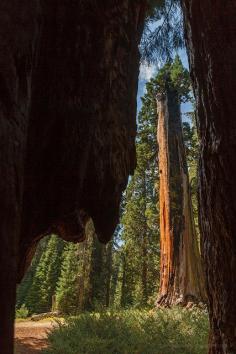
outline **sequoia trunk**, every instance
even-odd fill
[[[182,0],[185,20],[185,28],[188,50],[197,105],[197,112],[200,136],[201,151],[199,172],[200,176],[199,196],[200,208],[200,225],[203,238],[202,245],[206,277],[211,331],[209,353],[214,354],[236,353],[236,308],[235,304],[236,294],[236,185],[236,130],[235,107],[236,78],[235,74],[236,54],[236,2],[232,0],[223,1],[219,0]]]
[[[158,128],[157,137],[159,148],[160,200],[160,226],[161,248],[161,268],[159,298],[157,302],[159,305],[168,306],[176,304],[186,305],[190,302],[197,303],[205,299],[203,276],[197,238],[193,218],[187,166],[182,130],[182,126],[178,96],[176,91],[168,89],[166,95],[160,95],[157,102],[158,112]]]
[[[64,0],[31,0],[0,1],[0,194],[1,198],[0,251],[0,286],[2,290],[0,294],[0,351],[5,354],[12,354],[13,325],[15,304],[15,286],[17,275],[19,282],[31,260],[38,241],[44,235],[54,232],[67,240],[80,241],[84,239],[85,223],[92,216],[99,239],[106,243],[111,236],[118,221],[121,195],[135,166],[136,99],[139,59],[138,46],[144,19],[145,0],[68,1]]]

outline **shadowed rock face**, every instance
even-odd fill
[[[135,133],[136,97],[139,59],[138,46],[142,30],[144,13],[144,1],[118,0],[101,1],[96,0],[78,1],[54,0],[50,1],[42,0],[3,0],[0,4],[0,174],[1,217],[0,234],[1,243],[0,260],[1,275],[0,286],[5,289],[0,298],[1,333],[0,346],[5,354],[12,353],[11,341],[14,310],[16,277],[21,278],[27,265],[31,259],[38,240],[44,235],[54,231],[66,240],[81,241],[84,237],[84,228],[88,218],[92,217],[99,239],[103,242],[107,242],[111,236],[118,221],[120,197],[127,183],[128,175],[133,172],[135,165],[135,150],[134,143]]]

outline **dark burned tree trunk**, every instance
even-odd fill
[[[187,165],[182,130],[182,125],[180,111],[180,105],[177,92],[169,88],[166,95],[159,95],[157,102],[158,112],[158,131],[157,136],[159,148],[160,197],[160,225],[161,247],[161,262],[160,285],[158,305],[165,306],[170,306],[176,304],[187,305],[189,302],[198,303],[205,299],[203,276],[200,256],[193,218]]]
[[[182,0],[185,20],[186,36],[197,105],[197,112],[199,127],[201,147],[200,166],[199,170],[200,178],[199,194],[200,210],[200,226],[203,237],[202,246],[202,251],[204,259],[209,305],[210,322],[211,328],[209,354],[236,353],[236,308],[235,304],[236,294],[236,176],[236,130],[235,107],[236,78],[235,74],[236,62],[236,2],[232,0],[223,1],[219,0]]]
[[[29,108],[29,104],[31,95],[30,88],[32,82],[31,75],[33,66],[32,58],[35,54],[36,48],[36,39],[38,10],[36,1],[29,2],[24,0],[22,1],[1,1],[0,4],[0,146],[0,212],[1,216],[0,231],[0,344],[0,353],[9,354],[13,353],[13,327],[15,304],[15,290],[16,286],[19,236],[21,224],[24,161],[26,138],[26,131],[28,122]],[[27,11],[22,11],[22,7],[27,7]]]
[[[1,353],[12,354],[13,321],[14,315],[16,274],[18,265],[18,281],[22,276],[25,269],[30,262],[38,241],[42,236],[51,232],[57,233],[65,239],[77,241],[83,239],[85,224],[89,217],[93,219],[98,237],[105,242],[109,240],[118,221],[121,194],[126,185],[128,176],[133,171],[135,164],[135,147],[134,143],[135,131],[136,97],[139,61],[138,46],[143,24],[145,0],[96,0],[78,1],[56,0],[1,0],[0,5],[0,193],[1,198],[0,251],[0,343]]]

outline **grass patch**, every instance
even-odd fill
[[[29,315],[29,311],[24,304],[18,309],[16,309],[15,316],[16,319],[24,319],[28,318]]]
[[[65,323],[54,329],[49,335],[49,348],[43,351],[44,354],[148,354],[207,354],[208,328],[208,317],[206,312],[198,309],[190,310],[175,308],[173,309],[159,309],[154,312],[143,310],[129,310],[117,312],[88,313],[80,315],[76,317],[66,319]]]

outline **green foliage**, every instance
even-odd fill
[[[184,68],[180,58],[177,54],[174,60],[167,63],[159,70],[157,76],[148,83],[146,87],[150,87],[151,93],[155,99],[156,93],[165,93],[167,89],[175,90],[177,92],[180,102],[186,102],[192,100],[191,91],[191,83],[189,74],[188,70]]]
[[[78,278],[79,263],[78,254],[78,244],[68,243],[66,246],[63,256],[63,261],[61,269],[61,275],[58,282],[57,287],[56,293],[57,309],[65,314],[74,313],[76,312],[78,300],[77,301],[78,295],[78,287],[79,283]]]
[[[58,278],[60,274],[60,269],[61,257],[64,245],[63,241],[55,236],[51,236],[47,244],[47,248],[45,250],[42,254],[36,269],[31,288],[27,295],[26,300],[26,305],[29,309],[31,313],[36,313],[47,312],[51,310],[52,302],[52,296],[54,295]]]
[[[197,232],[199,237],[200,231],[199,232],[198,214],[198,200],[197,193],[198,181],[197,172],[198,168],[199,148],[199,141],[195,119],[195,112],[190,112],[186,114],[186,115],[190,122],[183,122],[183,132],[184,140],[186,151],[188,167],[189,176],[191,192],[194,219]]]
[[[29,315],[29,311],[26,307],[24,303],[19,309],[16,309],[16,312],[15,317],[18,319],[26,319]]]
[[[157,204],[158,198],[155,186],[158,178],[157,169],[157,145],[156,136],[157,116],[156,111],[155,88],[151,83],[146,86],[147,92],[142,99],[142,108],[138,116],[138,133],[136,142],[137,162],[137,167],[124,196],[124,206],[123,215],[121,221],[121,240],[122,244],[120,262],[121,260],[120,273],[120,303],[122,307],[137,306],[135,307],[146,306],[153,302],[153,295],[157,292],[158,280],[159,254],[159,238],[158,215]]]
[[[165,0],[148,0],[148,4],[146,16],[146,22],[156,20],[161,18],[160,16],[160,12],[162,11],[165,6]]]
[[[158,178],[157,157],[158,153],[157,140],[157,114],[156,97],[157,93],[165,93],[167,86],[177,92],[180,101],[185,101],[190,99],[190,84],[189,73],[183,66],[180,59],[177,55],[174,60],[164,65],[159,71],[156,77],[150,80],[146,85],[146,92],[142,99],[142,107],[138,117],[138,133],[136,142],[137,160],[137,167],[124,196],[125,204],[121,221],[122,228],[121,237],[123,244],[121,249],[120,282],[120,303],[122,307],[137,306],[135,307],[146,306],[149,304],[153,305],[157,294],[159,270],[160,249],[159,244],[159,233]]]
[[[49,237],[44,237],[39,243],[36,250],[35,255],[33,258],[32,262],[24,277],[22,281],[18,286],[17,291],[16,308],[19,309],[25,302],[27,307],[29,305],[26,301],[30,294],[32,285],[35,275],[37,267],[40,261],[42,255],[45,250],[46,250],[49,239]]]
[[[130,179],[128,187],[123,197],[121,208],[121,223],[118,227],[111,242],[107,245],[103,245],[98,242],[92,222],[88,223],[86,230],[86,240],[79,244],[67,243],[54,237],[45,238],[39,245],[31,266],[18,290],[17,303],[17,309],[24,303],[31,313],[49,311],[52,304],[52,296],[55,297],[56,308],[66,314],[76,314],[87,310],[91,311],[104,309],[108,307],[115,309],[134,307],[138,308],[154,306],[158,290],[160,261],[158,187],[159,179],[157,161],[158,150],[156,138],[157,132],[157,119],[156,94],[165,88],[166,77],[168,80],[168,84],[178,92],[180,100],[184,101],[189,98],[190,88],[188,71],[184,68],[178,56],[173,61],[166,64],[158,73],[156,77],[146,84],[146,92],[142,99],[142,108],[138,115],[138,132],[136,141],[137,159],[137,167],[134,175]],[[184,135],[190,169],[191,184],[196,188],[196,157],[198,153],[197,138],[195,126],[185,123],[184,128]],[[194,207],[195,217],[197,210],[197,205],[195,202]]]
[[[131,353],[160,354],[204,354],[207,352],[208,330],[208,321],[206,312],[198,310],[188,310],[176,308],[177,309],[159,309],[154,312],[132,310],[116,312],[108,312],[87,314],[83,314],[77,317],[66,320],[65,324],[61,325],[52,332],[49,336],[49,348],[44,350],[44,354],[109,354],[113,353],[120,354]]]
[[[101,244],[94,233],[93,235],[92,242],[91,257],[89,277],[89,292],[86,301],[86,306],[85,306],[87,310],[94,310],[98,308],[101,308],[105,306],[106,290],[106,276],[105,261],[106,257],[105,254],[106,250],[105,246]]]
[[[109,305],[109,295],[111,275],[112,259],[112,241],[107,245],[101,244],[98,240],[91,220],[86,227],[86,239],[83,243],[77,244],[69,243],[66,247],[63,256],[63,261],[61,267],[61,274],[57,284],[56,295],[56,305],[58,310],[66,314],[70,314],[88,310],[100,309]]]
[[[141,44],[142,59],[149,62],[153,61],[154,62],[158,60],[166,61],[172,59],[174,53],[179,49],[184,48],[183,27],[182,11],[179,0],[148,0],[148,9]]]

